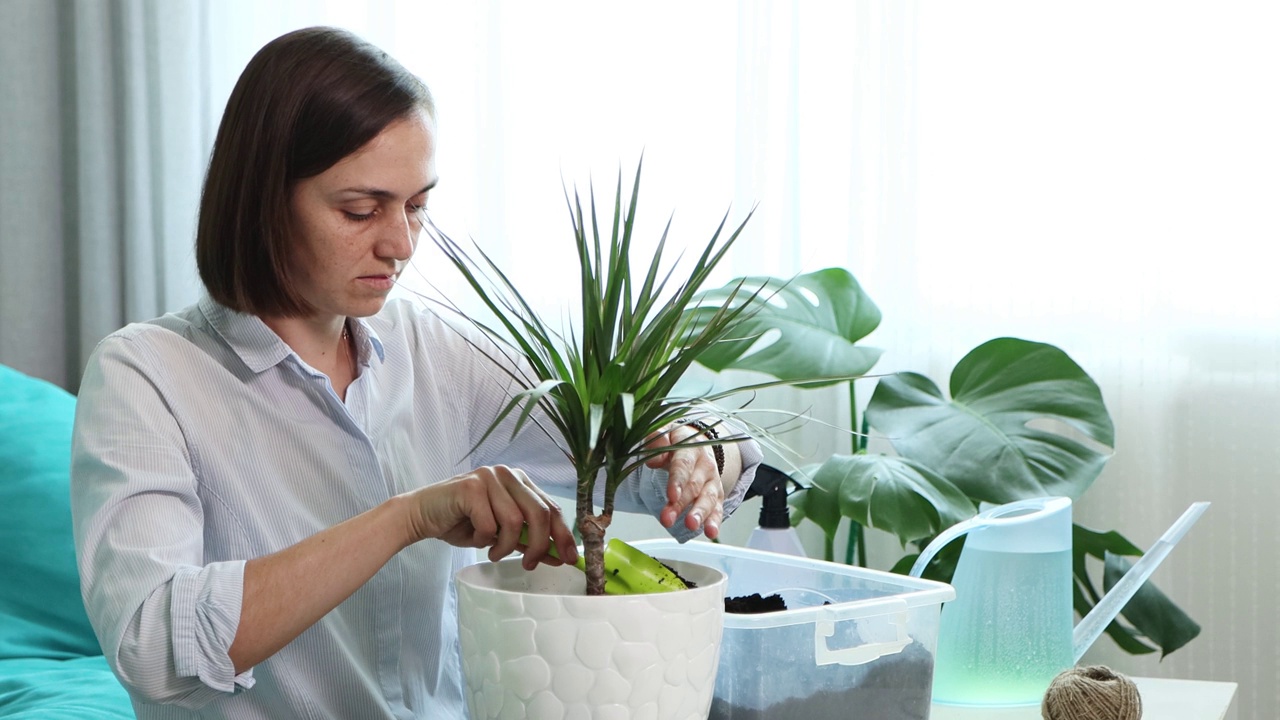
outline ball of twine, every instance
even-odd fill
[[[1139,692],[1133,681],[1105,666],[1086,666],[1064,671],[1051,682],[1042,702],[1042,716],[1044,720],[1139,720],[1142,716],[1142,706]]]

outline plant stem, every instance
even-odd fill
[[[582,535],[585,570],[587,580],[586,595],[603,595],[605,583],[604,568],[604,537],[609,518],[595,515],[591,493],[589,488],[590,483],[579,480],[578,484],[577,503],[577,526]]]
[[[855,549],[858,544],[858,531],[862,527],[856,521],[850,520],[849,530],[846,540],[844,563],[848,565],[854,564],[855,554]]]
[[[855,433],[851,439],[852,450],[852,454],[857,454],[860,449],[865,449],[865,431],[860,437],[856,432],[858,427],[857,416],[857,402],[855,384],[853,380],[849,380],[848,386],[850,413],[851,422],[850,427],[855,430]]]
[[[869,438],[869,424],[865,415],[864,414],[861,423],[859,442],[859,448],[860,452],[866,452]]]
[[[844,563],[850,565],[857,565],[863,567],[867,566],[865,536],[865,529],[863,525],[851,519],[847,538]]]
[[[851,379],[848,384],[850,415],[850,427],[857,429],[851,440],[852,454],[866,453],[869,426],[864,415],[859,428],[855,382]],[[857,566],[867,567],[864,525],[851,519],[846,545],[845,556],[845,564],[854,565],[856,560]]]

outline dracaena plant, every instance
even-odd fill
[[[734,337],[759,306],[731,288],[718,308],[709,308],[700,323],[691,322],[686,312],[698,299],[701,287],[737,239],[750,216],[726,233],[727,214],[682,278],[663,264],[669,221],[643,274],[633,274],[630,259],[641,172],[638,164],[628,204],[624,205],[621,173],[614,196],[612,218],[601,218],[591,189],[585,211],[579,193],[564,192],[571,216],[580,277],[579,328],[566,330],[553,327],[540,317],[496,263],[477,246],[471,254],[427,219],[425,229],[496,319],[496,326],[468,317],[504,356],[492,358],[519,388],[485,434],[485,439],[513,414],[515,431],[533,421],[559,445],[577,472],[576,519],[586,561],[587,595],[604,593],[603,541],[612,517],[616,488],[650,457],[671,450],[648,447],[653,434],[696,415],[714,425],[733,418],[754,435],[763,429],[717,402],[730,394],[788,382],[780,381],[698,396],[679,396],[673,390],[696,358],[727,338]],[[594,498],[598,483],[603,483],[603,506],[597,511]],[[711,441],[699,436],[681,443],[690,446],[704,445]]]
[[[813,521],[824,531],[826,560],[834,559],[834,542],[840,529],[847,528],[845,563],[866,565],[864,526],[895,534],[907,552],[892,570],[905,574],[923,547],[944,529],[975,514],[981,502],[1000,504],[1030,497],[1057,495],[1079,498],[1099,475],[1114,446],[1114,429],[1098,385],[1064,351],[1052,345],[1015,338],[998,338],[980,345],[958,362],[950,378],[950,400],[928,377],[907,371],[880,377],[860,419],[853,381],[848,381],[851,448],[815,465],[795,469],[792,475],[804,489],[790,496],[794,522]],[[786,280],[772,277],[744,277],[706,295],[709,302],[745,302],[760,305],[744,322],[737,340],[710,347],[698,361],[713,370],[745,369],[789,380],[802,376],[867,375],[883,353],[860,342],[880,324],[881,312],[846,269],[830,268]],[[1199,626],[1149,582],[1128,605],[1106,632],[1129,653],[1172,652],[1198,635]],[[1129,568],[1125,558],[1143,552],[1117,532],[1098,532],[1076,524],[1074,531],[1074,605],[1083,617],[1101,597],[1086,561],[1090,556],[1104,561],[1102,587],[1106,590]],[[961,545],[953,542],[928,569],[925,576],[949,581]],[[869,453],[866,440],[873,431],[889,441],[893,453]],[[754,347],[770,330],[778,337],[760,350]],[[771,302],[757,302],[764,293]]]

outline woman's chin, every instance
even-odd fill
[[[387,298],[385,293],[374,297],[367,297],[355,300],[348,303],[344,314],[350,317],[369,317],[375,315],[382,310],[386,303]]]

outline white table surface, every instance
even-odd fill
[[[1237,720],[1237,711],[1235,705],[1237,683],[1145,678],[1133,678],[1143,701],[1143,720]],[[1040,708],[1036,706],[1017,708],[964,708],[940,705],[933,705],[929,720],[1041,720]]]

